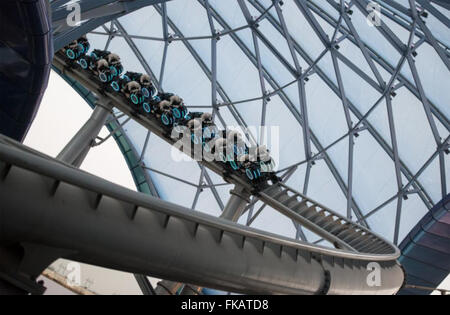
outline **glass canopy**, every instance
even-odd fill
[[[424,0],[347,1],[329,0],[173,0],[160,5],[146,7],[104,25],[87,35],[92,47],[110,50],[120,55],[126,70],[145,72],[150,74],[161,90],[173,92],[181,96],[192,111],[214,111],[218,126],[275,126],[279,128],[279,143],[269,143],[257,131],[247,135],[279,152],[278,172],[289,185],[341,214],[349,216],[398,244],[424,214],[447,194],[450,183],[450,156],[448,152],[450,128],[450,92],[449,88],[450,52],[449,11],[434,1]],[[215,174],[204,169],[195,161],[176,162],[172,159],[170,146],[135,122],[117,114],[124,130],[142,158],[142,163],[163,199],[218,216],[228,198],[231,187]],[[239,221],[272,232],[313,242],[322,241],[316,235],[293,225],[292,221],[256,201]]]

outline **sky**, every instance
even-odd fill
[[[56,73],[52,72],[47,90],[36,118],[24,142],[24,144],[54,157],[59,153],[89,117],[92,110],[78,94],[60,77]],[[89,153],[81,168],[86,171],[130,189],[136,190],[131,174],[123,157],[112,137],[101,145],[93,148]],[[142,294],[132,274],[81,264],[81,284],[100,294],[116,294],[121,295]],[[48,287],[47,294],[67,294],[66,290],[53,283],[46,281]],[[53,265],[54,269],[63,273],[68,262],[64,260],[58,260]],[[450,275],[439,288],[450,289]],[[104,127],[99,136],[105,137],[109,133]],[[156,285],[157,279],[151,279],[152,284]]]

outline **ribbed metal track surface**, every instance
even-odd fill
[[[356,252],[363,253],[398,257],[399,251],[396,247],[383,238],[379,236],[362,226],[346,218],[332,210],[309,198],[282,183],[280,183],[270,187],[260,194],[260,199],[294,220],[298,221],[311,230],[336,245],[336,247],[345,249]]]

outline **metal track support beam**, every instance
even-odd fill
[[[105,105],[98,103],[91,116],[88,120],[64,148],[57,157],[57,159],[75,166],[76,167],[80,167],[84,159],[87,155],[91,147],[102,128],[105,124],[108,117],[111,113],[111,110]]]

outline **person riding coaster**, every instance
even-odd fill
[[[136,81],[137,82],[141,85],[141,89],[143,94],[146,98],[154,99],[158,95],[158,91],[154,84],[153,84],[149,75],[135,72],[128,72],[124,75],[127,77],[132,81]]]
[[[211,113],[194,112],[190,113],[185,106],[182,98],[172,93],[159,93],[152,83],[150,77],[145,74],[128,72],[121,76],[123,69],[119,56],[103,50],[94,50],[88,57],[89,43],[85,36],[63,48],[72,50],[76,56],[72,59],[66,54],[70,61],[79,58],[78,63],[85,69],[89,68],[103,83],[111,83],[111,87],[117,92],[122,92],[124,96],[131,100],[133,104],[143,106],[134,106],[140,114],[151,115],[159,120],[167,132],[174,127],[186,125],[191,135],[201,132],[202,136],[194,141],[200,141],[205,148],[207,142],[212,143],[209,151],[216,156],[218,160],[225,164],[225,172],[245,174],[255,188],[264,186],[269,180],[276,182],[280,180],[273,171],[274,163],[266,146],[260,146],[255,149],[250,150],[242,138],[241,134],[237,131],[218,130],[215,124]],[[204,132],[208,128],[214,128],[208,132]],[[80,63],[81,58],[84,62]]]
[[[214,142],[211,151],[215,161],[223,163],[224,169],[224,176],[228,176],[231,174],[235,173],[242,167],[240,162],[237,156],[233,153],[234,148],[233,147],[234,145],[231,139],[235,136],[234,132],[231,137],[229,132],[223,131],[219,131],[218,136]]]
[[[248,178],[252,181],[258,183],[266,182],[270,179],[277,178],[273,176],[274,162],[270,155],[269,151],[265,145],[262,145],[255,148],[251,148],[248,157],[249,161],[245,163],[245,172]]]
[[[185,124],[191,133],[191,139],[194,144],[202,143],[205,148],[206,152],[209,152],[218,133],[218,129],[214,123],[213,118],[211,113],[189,113],[185,116],[189,119]],[[178,123],[182,123],[186,121],[178,121]]]
[[[123,71],[123,67],[119,56],[108,51],[105,51],[96,49],[89,55],[87,55],[79,61],[81,66],[85,69],[89,68],[94,75],[103,83],[110,83],[116,81],[120,76]],[[116,89],[113,87],[114,91]]]
[[[171,95],[167,100],[171,103],[173,115],[176,119],[183,119],[187,115],[188,111],[185,105],[184,104],[183,99],[177,95]]]
[[[109,65],[106,59],[98,59],[97,61],[91,62],[90,67],[89,67],[93,74],[97,77],[102,73],[109,70]]]
[[[158,92],[158,90],[154,84],[152,82],[150,76],[146,74],[143,74],[138,78],[142,88],[142,91],[145,97],[153,99],[157,96]]]
[[[218,129],[214,122],[213,115],[210,113],[203,113],[201,117],[203,132],[203,139],[206,141],[210,140],[214,138],[215,138],[218,133]]]
[[[106,83],[110,83],[114,81],[120,76],[123,71],[123,67],[121,63],[120,57],[116,54],[110,53],[104,59],[108,62],[109,68],[99,73],[99,78],[101,82]]]
[[[84,57],[90,48],[90,46],[89,42],[85,36],[84,36],[76,40],[72,41],[71,43],[63,48],[62,51],[65,55],[67,57],[72,61],[79,61],[80,58]]]
[[[83,51],[85,54],[89,51],[90,47],[90,43],[86,36],[84,35],[78,39],[78,43],[81,49],[81,46],[83,46]]]
[[[88,55],[86,55],[82,58],[79,61],[82,68],[86,70],[87,69],[91,70],[95,75],[98,75],[96,71],[96,65],[99,61],[103,59],[107,62],[106,57],[109,53],[110,52],[99,50],[100,49],[95,49]]]
[[[170,129],[173,127],[175,120],[172,112],[172,108],[169,101],[165,100],[163,100],[157,104],[155,114],[156,114],[156,118],[159,119],[162,124],[166,129]]]
[[[151,112],[151,108],[149,104],[150,103],[145,102],[145,98],[142,95],[141,87],[140,84],[135,81],[129,81],[125,83],[124,84],[121,90],[122,94],[129,100],[130,100],[133,108],[134,109],[139,113],[144,114],[148,114]]]

